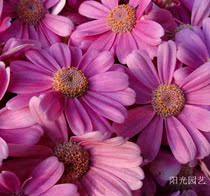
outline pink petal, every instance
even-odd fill
[[[101,95],[97,93],[89,91],[90,92],[87,92],[84,98],[87,105],[93,110],[100,115],[104,116],[104,117],[109,119],[115,122],[120,123],[124,122],[125,119],[127,114],[127,111],[122,105],[115,101]]]
[[[33,97],[30,101],[29,106],[32,114],[37,123],[43,127],[46,132],[46,133],[50,138],[50,139],[56,143],[61,143],[67,141],[68,141],[68,130],[66,122],[64,115],[62,115],[55,121],[50,121],[46,119],[46,118],[40,110],[40,98],[36,97]]]
[[[113,92],[104,92],[100,94],[103,95],[112,99],[113,99],[119,103],[125,106],[129,106],[135,103],[135,98],[136,96],[135,91],[130,88],[126,88],[123,90],[112,93]]]
[[[0,62],[0,85],[1,83],[0,88],[0,100],[2,99],[4,95],[7,90],[9,84],[10,78],[10,68],[5,68],[5,64],[2,62]]]
[[[18,178],[14,173],[7,171],[2,171],[0,174],[0,192],[5,192],[10,193],[19,192],[20,190],[20,182]]]
[[[28,127],[27,128],[15,129],[1,130],[0,128],[0,135],[7,143],[24,144],[34,144],[38,143],[40,139],[43,135],[44,133],[42,129],[39,126],[35,125],[34,126]],[[24,138],[23,136],[24,134]]]
[[[166,120],[166,130],[168,142],[173,154],[175,157],[179,162],[184,164],[194,159],[195,159],[197,151],[196,152],[196,147],[192,139],[192,138],[184,126],[178,119],[174,117],[171,117]]]
[[[189,29],[184,29],[176,34],[176,41],[178,50],[177,54],[177,58],[183,63],[189,66],[189,67],[196,68],[198,67],[206,62],[207,62],[209,56],[208,51],[205,45],[200,37],[193,31]]]
[[[210,154],[210,145],[206,138],[202,134],[199,130],[192,126],[191,122],[187,120],[186,120],[185,116],[181,115],[177,116],[186,128],[191,136],[195,144],[197,152],[196,158],[198,159],[202,159]]]
[[[79,196],[78,192],[77,191],[77,187],[75,185],[71,184],[70,184],[64,183],[66,184],[59,184],[54,186],[48,190],[44,193],[39,196],[56,196],[60,195],[65,196]]]
[[[151,89],[156,89],[159,84],[159,80],[155,67],[150,59],[146,54],[142,52],[142,53],[138,51],[133,51],[127,58],[127,64],[130,70],[134,76],[136,76],[139,81],[146,86]]]
[[[86,1],[81,4],[79,8],[79,12],[80,14],[85,16],[89,18],[97,19],[102,18],[106,18],[109,12],[109,8],[106,7],[102,4],[91,0],[92,1]]]
[[[26,53],[26,57],[34,64],[41,69],[47,70],[51,72],[52,73],[56,72],[57,70],[61,68],[57,62],[55,60],[49,53],[44,50],[38,49],[40,50],[36,49],[38,50],[31,50]]]
[[[80,25],[76,31],[77,32],[77,36],[82,37],[88,36],[92,36],[99,35],[105,33],[110,30],[110,28],[107,24],[107,23],[106,19],[97,19],[99,20],[95,20],[84,23]],[[94,30],[93,28],[94,25]]]
[[[110,71],[100,74],[98,74],[90,78],[89,77],[90,87],[89,85],[90,90],[100,92],[113,92],[123,90],[128,87],[128,77],[125,73],[114,71]]]
[[[186,78],[181,82],[180,86],[184,91],[186,93],[192,92],[203,88],[210,84],[210,63],[205,63],[194,71]]]
[[[139,0],[139,5],[137,9],[137,19],[140,19],[142,17],[143,13],[149,4],[150,4],[151,0],[141,0],[140,2]]]
[[[45,26],[56,34],[60,36],[65,37],[70,35],[74,27],[73,23],[72,22],[69,18],[63,16],[48,14],[47,13],[42,21]]]
[[[194,0],[193,6],[192,10],[191,23],[193,26],[198,26],[200,27],[202,25],[202,21],[209,16],[210,12],[210,8],[209,10],[210,5],[210,1],[208,0]]]
[[[158,71],[159,77],[161,81],[161,83],[168,84],[169,84],[172,82],[173,76],[176,66],[176,46],[174,42],[172,41],[167,41],[169,42],[165,42],[158,47],[157,57]]]
[[[90,181],[96,186],[92,186],[90,188],[92,191],[93,195],[98,194],[97,192],[99,192],[100,195],[108,196],[112,195],[113,196],[132,196],[132,194],[130,190],[126,185],[126,183],[120,180],[115,176],[110,173],[109,173],[97,168],[91,168],[91,169],[88,173],[88,178],[90,178]],[[96,189],[95,187],[96,187],[98,188]]]
[[[82,50],[80,48],[76,47],[70,47],[71,54],[72,55],[70,56],[74,58],[71,58],[71,64],[72,65],[76,67],[77,67],[82,58]]]
[[[203,105],[210,105],[210,86],[207,86],[203,88],[194,92],[188,93],[185,94],[186,100],[187,100],[186,103],[188,104]]]
[[[102,4],[104,4],[107,8],[112,9],[118,6],[118,0],[101,0]]]
[[[206,109],[200,108],[202,107],[192,105],[188,105],[186,104],[183,109],[181,114],[180,115],[186,118],[190,123],[191,124],[202,131],[206,132],[210,132],[210,111],[209,111]]]
[[[65,110],[65,114],[69,125],[72,131],[75,135],[80,135],[85,133],[86,132],[92,131],[92,123],[88,114],[85,108],[78,99],[68,99],[68,102]]]
[[[194,69],[187,67],[182,67],[178,69],[174,72],[174,80],[176,84],[180,86],[180,84],[181,84],[183,80],[185,80],[188,76],[189,75],[194,71]]]
[[[104,170],[111,173],[116,176],[120,179],[128,184],[131,190],[137,190],[141,188],[143,183],[142,182],[141,180],[144,178],[144,174],[143,170],[139,167],[129,168],[123,168],[113,167],[105,165],[101,165],[97,167],[99,167]]]
[[[60,92],[51,91],[51,92],[46,93],[42,96],[41,101],[39,106],[41,111],[46,117],[47,119],[52,121],[57,119],[63,113],[64,107],[64,102],[65,100],[62,94],[58,93]]]
[[[2,161],[8,157],[8,152],[9,154],[8,150],[8,147],[6,142],[0,137],[0,167],[2,165]]]
[[[51,56],[55,57],[54,58],[60,66],[61,67],[66,67],[71,66],[71,55],[69,47],[65,44],[61,43],[55,43],[57,44],[53,44],[50,48],[50,52]]]
[[[29,108],[24,108],[20,110],[16,110],[14,111],[8,110],[5,108],[4,108],[0,110],[0,129],[15,129],[32,126],[33,125],[36,123],[32,116],[30,111]]]
[[[52,78],[48,76],[37,72],[29,71],[21,71],[13,74],[11,79],[11,83],[9,87],[9,90],[16,93],[20,94],[24,94],[35,93],[44,91],[48,90],[52,88]]]
[[[52,8],[52,12],[50,12],[54,15],[57,15],[61,12],[64,7],[66,3],[66,0],[62,0],[58,1],[58,3]]]
[[[61,162],[60,163],[56,157],[50,157],[39,164],[34,170],[32,174],[32,179],[28,181],[29,182],[25,185],[24,192],[27,195],[40,195],[50,189],[59,179],[62,175],[64,171],[64,166]]]
[[[164,31],[162,27],[157,23],[153,21],[147,20],[141,20],[139,21],[138,21],[133,31],[135,31],[141,39],[142,41],[150,45],[159,45],[161,42],[162,41],[161,38],[164,34]]]
[[[133,7],[134,8],[138,6],[139,4],[139,0],[129,0],[129,5]]]
[[[103,73],[107,71],[113,66],[114,62],[114,58],[111,52],[105,51],[99,53],[99,51],[89,51],[91,52],[87,52],[83,57],[79,65],[79,68],[82,68],[83,72],[89,77],[91,77],[97,74]]]
[[[118,34],[111,31],[107,31],[109,32],[106,32],[99,36],[99,38],[94,41],[90,46],[90,49],[95,49],[105,51],[114,51],[114,45],[117,35]]]
[[[138,138],[137,144],[139,145],[142,152],[142,156],[144,157],[144,162],[147,163],[153,161],[157,155],[159,151],[162,139],[163,129],[163,119],[157,116],[155,116],[141,132]],[[152,145],[151,146],[151,141],[153,141]]]
[[[209,53],[209,58],[210,56],[210,37],[209,33],[210,29],[210,19],[208,18],[204,20],[203,23],[203,30],[205,38],[207,48]]]
[[[128,112],[128,116],[123,124],[119,124],[115,123],[113,125],[113,129],[116,134],[117,132],[117,135],[130,138],[134,136],[138,133],[142,131],[148,124],[152,119],[154,117],[155,113],[153,109],[150,104],[150,106],[136,107],[138,108],[132,109]]]
[[[129,54],[134,50],[137,49],[137,46],[134,36],[129,32],[125,33],[119,33],[117,34],[116,47],[116,54],[120,63],[125,64],[126,64],[126,59]]]

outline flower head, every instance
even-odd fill
[[[157,45],[161,43],[161,38],[164,34],[162,27],[157,23],[153,21],[145,19],[143,13],[149,4],[151,0],[141,1],[129,1],[129,3],[119,4],[118,5],[118,1],[113,0],[107,1],[108,0],[100,2],[94,1],[86,1],[82,3],[79,9],[79,13],[89,18],[94,19],[92,21],[79,25],[72,35],[72,42],[76,44],[77,40],[80,45],[87,45],[88,42],[93,43],[90,45],[90,49],[95,48],[93,49],[106,50],[113,51],[116,55],[121,63],[125,64],[127,55],[131,53],[134,49],[140,49],[146,52],[152,58],[156,55],[156,51]]]
[[[10,27],[1,35],[1,40],[5,41],[9,38],[30,39],[40,41],[44,47],[47,47],[54,43],[61,41],[59,36],[65,37],[70,35],[73,28],[73,24],[70,19],[66,17],[53,14],[51,12],[52,7],[59,3],[57,0],[51,0],[47,1],[41,0],[16,0],[14,1],[10,0],[4,2],[5,8],[3,11],[3,15],[8,16],[13,18],[14,20]]]
[[[209,132],[210,118],[210,112],[202,107],[210,104],[210,63],[205,63],[191,73],[186,71],[186,67],[178,69],[176,67],[176,47],[174,42],[170,41],[162,44],[158,47],[157,66],[157,70],[147,55],[136,51],[129,55],[127,59],[127,63],[130,70],[131,86],[137,92],[136,103],[142,105],[130,110],[128,117],[123,124],[114,123],[113,128],[117,134],[127,137],[131,137],[139,133],[139,137],[137,142],[141,147],[145,162],[153,160],[158,152],[161,144],[163,131],[165,128],[168,143],[176,159],[182,163],[186,163],[196,158],[203,158],[210,153],[209,142],[202,132]],[[154,145],[150,145],[152,139]]]

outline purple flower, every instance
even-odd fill
[[[8,16],[13,18],[14,20],[11,25],[1,36],[1,40],[5,41],[6,39],[14,37],[20,39],[30,39],[40,41],[43,45],[45,47],[57,42],[60,42],[61,40],[59,36],[65,37],[70,35],[73,28],[73,24],[69,18],[63,16],[55,15],[50,13],[50,9],[57,4],[61,0],[9,0],[4,2],[3,16]],[[60,11],[60,4],[56,6]]]
[[[140,106],[130,110],[128,117],[123,124],[114,123],[114,131],[119,135],[127,137],[131,137],[139,133],[139,137],[137,142],[140,146],[146,162],[154,159],[158,152],[162,141],[163,130],[165,129],[168,143],[176,159],[182,163],[186,163],[196,158],[201,159],[210,154],[210,145],[203,133],[210,131],[210,111],[202,107],[210,104],[210,63],[205,63],[190,74],[186,73],[184,68],[176,70],[176,47],[174,42],[170,41],[162,44],[158,47],[157,66],[157,70],[148,56],[138,51],[135,51],[127,57],[127,63],[131,73],[131,87],[136,90],[136,104],[142,104]]]
[[[5,196],[9,195],[16,196],[26,196],[30,195],[37,196],[58,196],[58,194],[62,195],[63,196],[78,196],[77,189],[75,185],[71,184],[59,184],[55,185],[61,176],[64,170],[63,166],[60,162],[56,161],[58,159],[55,157],[50,157],[39,164],[33,171],[30,178],[21,184],[21,183],[17,176],[13,173],[9,171],[2,171],[0,174],[0,190],[1,196]]]
[[[83,57],[80,48],[70,48],[64,44],[55,44],[50,47],[49,52],[40,49],[28,51],[26,54],[28,61],[15,61],[11,63],[11,69],[13,73],[11,80],[10,90],[20,95],[14,101],[15,105],[21,105],[28,104],[28,102],[33,95],[41,95],[42,100],[40,106],[48,119],[53,120],[60,116],[64,111],[70,127],[75,134],[80,134],[94,130],[107,131],[111,129],[110,125],[107,119],[120,123],[124,121],[127,115],[127,111],[124,106],[132,105],[135,101],[135,92],[128,87],[129,83],[127,74],[125,74],[123,69],[118,65],[114,64],[114,59],[112,54],[106,51],[99,53],[101,52],[95,50],[87,52]],[[10,109],[12,106],[10,103]]]
[[[90,195],[101,196],[101,195],[108,196],[112,195],[115,196],[131,196],[132,194],[131,190],[138,190],[142,185],[142,180],[144,176],[143,170],[139,167],[142,162],[142,158],[140,155],[140,150],[137,145],[120,137],[109,138],[109,134],[97,131],[88,133],[78,136],[69,137],[67,125],[63,115],[62,115],[55,121],[48,121],[41,111],[39,106],[40,104],[40,98],[34,96],[30,101],[30,108],[32,113],[39,124],[46,130],[46,135],[54,142],[48,143],[46,142],[41,145],[32,145],[24,149],[19,145],[13,145],[10,149],[11,154],[15,153],[17,157],[31,158],[34,162],[34,158],[42,158],[53,157],[53,164],[62,164],[65,168],[59,181],[62,183],[75,183],[79,188],[81,195],[86,196]]]
[[[130,0],[128,4],[119,4],[118,0],[103,0],[102,3],[95,1],[86,1],[82,3],[79,9],[79,13],[85,16],[94,20],[81,25],[76,29],[72,35],[72,39],[73,43],[78,41],[81,47],[84,45],[88,45],[89,40],[92,44],[89,48],[93,49],[106,50],[113,51],[116,55],[121,63],[125,63],[127,55],[131,53],[135,49],[140,49],[146,52],[152,58],[156,55],[156,51],[157,45],[161,44],[161,38],[164,34],[163,28],[157,23],[153,21],[145,19],[143,14],[145,10],[151,1],[152,0],[144,0],[140,1],[136,0]]]

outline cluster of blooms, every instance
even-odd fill
[[[0,0],[0,158],[0,196],[210,196],[210,0]]]

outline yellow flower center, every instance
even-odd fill
[[[74,67],[67,67],[59,70],[54,74],[53,79],[53,89],[60,92],[65,95],[73,98],[82,96],[86,91],[88,87],[88,82],[87,78],[82,71]]]
[[[170,85],[166,84],[162,84],[153,92],[152,101],[152,105],[157,114],[164,118],[170,117],[171,116],[175,116],[179,114],[182,110],[183,107],[185,103],[185,97],[183,92],[177,85],[171,84]]]
[[[111,11],[108,15],[107,20],[109,26],[111,27],[112,31],[118,33],[123,32],[127,32],[132,31],[133,27],[135,26],[136,20],[136,13],[135,9],[130,6],[127,4],[121,4],[123,5],[119,5],[113,9]]]

